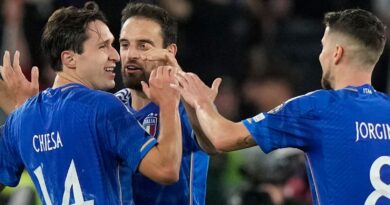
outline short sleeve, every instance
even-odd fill
[[[101,108],[98,120],[99,124],[98,128],[100,133],[103,133],[103,141],[108,142],[108,149],[118,157],[125,161],[134,173],[136,171],[140,162],[147,153],[157,142],[155,138],[149,136],[145,137],[145,131],[135,118],[129,113],[125,107],[119,100],[112,96],[113,97],[105,100],[107,101]]]
[[[242,121],[253,137],[254,139],[264,152],[267,153],[279,148],[292,147],[298,148],[304,151],[314,139],[315,130],[313,125],[316,123],[317,119],[315,111],[314,97],[311,95],[304,95],[290,100],[280,105],[267,113],[261,113],[251,118]]]
[[[0,183],[7,186],[16,186],[19,181],[24,168],[24,166],[19,156],[21,156],[17,152],[17,147],[16,149],[17,144],[15,139],[16,135],[12,131],[11,122],[13,117],[10,117],[5,124],[0,127]]]

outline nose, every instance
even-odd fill
[[[114,47],[111,47],[111,51],[109,56],[110,60],[112,60],[116,62],[119,62],[120,61],[120,57],[118,52],[117,51]]]
[[[130,60],[136,60],[140,58],[140,54],[138,50],[134,48],[129,47],[125,52],[126,52],[125,55],[126,58]]]

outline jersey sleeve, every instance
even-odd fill
[[[140,162],[147,153],[157,142],[155,138],[149,136],[145,137],[145,131],[135,118],[130,114],[122,103],[113,96],[112,98],[106,102],[98,120],[100,125],[97,127],[103,135],[104,141],[108,143],[108,149],[118,157],[127,163],[127,164],[134,173],[136,171]]]
[[[12,129],[11,125],[12,117],[10,117],[5,124],[0,127],[0,184],[8,186],[16,186],[18,183],[24,168],[24,166],[21,160],[17,151],[17,146],[14,133],[12,133]]]
[[[314,140],[315,132],[312,125],[317,121],[314,99],[315,97],[309,94],[307,95],[297,97],[285,102],[267,113],[261,113],[251,118],[246,119],[242,121],[254,139],[264,152],[267,153],[279,148],[292,147],[298,148],[305,151],[309,144]]]

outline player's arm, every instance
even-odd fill
[[[176,89],[180,91],[181,95],[187,103],[195,109],[197,118],[202,129],[209,142],[210,142],[217,152],[224,152],[236,150],[254,146],[256,145],[256,143],[242,122],[235,123],[225,118],[219,114],[213,103],[207,94],[208,87],[200,80],[198,76],[192,73],[182,73],[177,75],[177,79],[181,86],[175,86]]]
[[[143,82],[143,88],[148,97],[158,104],[160,108],[160,133],[158,137],[158,142],[146,155],[140,163],[139,170],[145,176],[161,184],[169,184],[178,181],[181,161],[182,157],[182,143],[181,126],[178,108],[180,97],[179,93],[170,87],[170,84],[175,80],[173,68],[164,66],[156,69],[152,72],[149,81],[149,86]]]
[[[3,57],[3,66],[0,66],[1,73],[0,86],[0,107],[7,115],[11,112],[16,108],[22,104],[29,98],[38,93],[39,88],[38,77],[39,73],[37,67],[33,67],[31,73],[31,82],[27,80],[22,72],[19,62],[20,54],[17,50],[14,56],[12,66],[10,55],[8,51],[6,51]]]
[[[206,153],[211,154],[217,154],[220,152],[213,144],[207,136],[203,131],[200,124],[196,114],[196,110],[184,100],[184,105],[189,119],[192,127],[196,135],[196,138],[199,145]],[[205,85],[204,84],[204,89],[205,93],[209,98],[211,102],[215,102],[214,101],[218,93],[218,89],[221,82],[221,78],[217,78],[213,83],[211,88],[210,88]]]

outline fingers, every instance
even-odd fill
[[[177,72],[175,76],[177,81],[178,81],[179,85],[183,87],[187,87],[189,84],[185,76],[186,76],[186,73],[182,72]]]
[[[37,92],[39,89],[39,72],[38,67],[34,66],[31,71],[31,86],[33,90]]]
[[[12,76],[13,72],[14,72],[12,66],[11,68],[10,60],[10,56],[9,51],[5,51],[5,52],[3,56],[3,66],[1,70],[1,73],[4,80],[4,81],[8,82],[13,80],[11,80]]]
[[[150,79],[149,80],[156,78],[157,73],[157,69],[153,69],[150,75]]]
[[[217,93],[218,93],[219,87],[222,81],[222,79],[221,78],[217,78],[213,81],[211,89]]]
[[[150,93],[150,89],[147,83],[143,81],[141,81],[141,84],[143,91],[148,98],[150,99],[151,95]]]
[[[20,52],[18,51],[16,51],[14,55],[13,60],[12,67],[11,64],[11,59],[9,51],[5,51],[3,58],[3,69],[1,69],[1,74],[5,81],[10,82],[16,82],[21,79],[24,78],[24,75],[21,69],[20,64]]]
[[[4,80],[3,75],[3,66],[0,65],[0,80]]]
[[[3,67],[6,68],[10,67],[11,65],[10,60],[10,56],[9,51],[5,51],[4,55],[3,56]]]
[[[169,50],[165,49],[160,49],[154,48],[147,51],[140,55],[140,58],[145,61],[162,61],[165,63],[163,64],[169,66],[178,67],[180,70],[180,67],[173,53],[169,52]]]
[[[17,76],[21,76],[23,75],[22,70],[20,66],[20,52],[18,51],[16,51],[14,55],[13,64],[12,69],[13,67],[13,70],[19,75]]]
[[[156,75],[159,76],[163,76],[164,69],[163,68],[165,67],[158,67],[156,70]]]

